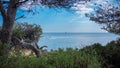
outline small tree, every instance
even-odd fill
[[[20,39],[20,38],[24,39],[28,40],[26,39],[31,40],[31,42],[38,42],[40,37],[42,33],[42,27],[41,29],[40,25],[33,24],[23,23],[16,23],[13,28],[12,40],[14,37],[15,39],[15,37]],[[28,42],[30,42],[29,40]]]
[[[11,39],[11,48],[10,49],[14,47],[15,48],[18,46],[24,48],[30,49],[37,55],[35,56],[40,56],[41,55],[39,46],[37,44],[38,41],[41,36],[42,32],[42,30],[40,26],[35,24],[22,23],[18,23],[14,25],[13,29],[13,33]]]

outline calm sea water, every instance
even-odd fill
[[[101,43],[103,45],[107,44],[109,42],[118,38],[119,36],[120,38],[120,36],[114,34],[108,33],[44,33],[42,38],[40,39],[39,44],[41,46],[45,45],[48,46],[47,50],[52,50],[50,49],[57,50],[59,48],[65,48],[63,49],[71,47],[74,48],[82,48],[89,45],[96,43]]]

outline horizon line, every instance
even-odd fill
[[[45,33],[110,33],[108,32],[42,32]]]

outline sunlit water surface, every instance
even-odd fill
[[[50,49],[57,50],[59,48],[65,48],[63,49],[71,47],[72,48],[82,48],[89,45],[96,43],[102,43],[100,44],[104,45],[113,40],[116,40],[119,36],[120,38],[120,36],[114,34],[108,33],[43,33],[43,37],[40,39],[39,44],[41,46],[45,45],[48,46],[47,50],[52,50]]]

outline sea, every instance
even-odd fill
[[[48,47],[44,49],[49,50],[57,50],[59,48],[65,49],[68,48],[82,48],[86,46],[88,46],[95,43],[99,43],[103,45],[104,46],[109,42],[113,40],[117,40],[115,39],[120,38],[120,36],[115,34],[109,33],[43,33],[41,39],[40,37],[39,43],[38,41],[39,46],[48,46]]]

